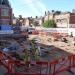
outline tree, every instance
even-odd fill
[[[21,14],[20,16],[19,14],[19,18],[20,20],[23,19]]]
[[[57,15],[61,14],[61,11],[56,11],[55,14]]]
[[[36,61],[39,60],[39,51],[37,47],[35,46],[37,46],[35,40],[33,38],[30,43],[31,45],[32,51],[32,55],[33,57]]]
[[[56,24],[54,20],[48,20],[43,23],[43,27],[50,28],[55,28],[56,26]]]
[[[56,11],[52,10],[52,14],[53,13]]]

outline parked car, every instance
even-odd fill
[[[28,29],[28,33],[31,34],[32,34],[33,31],[35,31],[35,28],[29,27]]]

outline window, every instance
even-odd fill
[[[57,19],[57,22],[61,22],[61,19]]]
[[[9,16],[9,10],[7,9],[2,9],[1,12],[1,16]]]

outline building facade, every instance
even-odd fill
[[[11,25],[12,23],[12,9],[8,1],[9,0],[0,0],[0,25]]]
[[[62,12],[58,14],[56,13],[51,13],[47,15],[45,15],[44,20],[45,21],[54,19],[52,20],[56,20],[55,21],[57,25],[57,28],[69,28],[67,27],[71,28],[75,28],[75,13],[66,12]]]
[[[55,18],[54,18],[56,22],[57,26],[57,27],[61,27],[65,28],[69,27],[70,28],[75,28],[75,14],[73,13],[62,13],[59,15],[55,15]]]
[[[12,33],[12,9],[10,4],[8,0],[0,0],[0,34],[5,34]]]

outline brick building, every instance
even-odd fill
[[[9,34],[13,33],[12,28],[12,9],[10,4],[8,0],[0,0],[0,34]]]
[[[75,13],[67,12],[63,12],[59,13],[50,13],[46,15],[45,14],[44,21],[49,20],[50,20],[54,19],[56,23],[58,28],[62,28],[60,27],[64,28],[68,28],[67,27],[71,28],[75,28]]]
[[[73,13],[62,13],[58,15],[55,15],[55,18],[54,18],[56,22],[58,28],[59,27],[64,27],[62,28],[66,27],[67,29],[67,27],[71,28],[75,28],[75,14]]]
[[[8,0],[0,0],[0,25],[5,25],[3,24],[7,25],[5,24],[10,25],[12,24],[12,9],[10,5]]]

